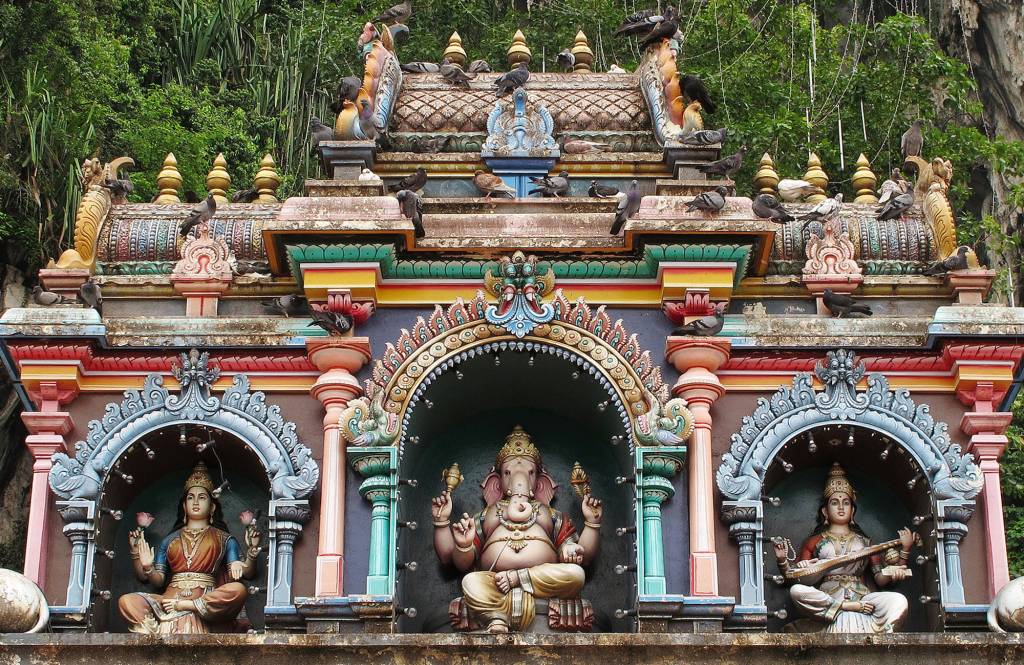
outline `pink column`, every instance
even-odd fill
[[[717,558],[715,545],[714,474],[712,451],[712,419],[709,408],[726,391],[714,372],[729,359],[731,345],[729,340],[693,337],[669,337],[667,341],[666,357],[681,374],[672,391],[674,395],[686,400],[695,420],[695,427],[687,454],[689,461],[689,498],[690,564],[691,596],[718,596]]]
[[[971,436],[967,450],[974,455],[983,473],[983,512],[985,524],[986,551],[988,575],[988,596],[990,600],[1009,580],[1008,561],[1001,495],[999,460],[1009,441],[1005,435],[1014,415],[1009,412],[994,412],[993,407],[994,392],[992,383],[979,382],[974,392],[974,411],[964,413],[960,427],[963,432]]]
[[[30,433],[26,438],[26,444],[33,457],[33,476],[30,495],[24,574],[42,588],[45,582],[48,553],[49,519],[51,499],[48,476],[52,467],[51,458],[55,452],[67,452],[64,436],[73,429],[74,425],[71,414],[59,410],[62,402],[69,402],[75,395],[66,391],[59,391],[56,383],[42,383],[39,387],[39,411],[22,413],[22,419]]]
[[[323,423],[324,436],[320,494],[321,498],[319,517],[320,522],[315,584],[315,595],[319,597],[334,597],[343,595],[346,464],[344,442],[340,435],[339,420],[341,413],[349,401],[363,393],[354,375],[371,359],[370,341],[365,337],[332,337],[307,340],[307,352],[310,360],[322,373],[311,389],[311,394],[323,403],[326,411]]]

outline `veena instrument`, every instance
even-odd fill
[[[828,571],[873,555],[900,544],[902,540],[899,538],[866,547],[860,550],[824,560],[820,560],[805,567],[798,567],[791,565],[784,573],[784,580],[789,583],[800,583],[810,585],[814,585],[824,577]],[[911,576],[912,572],[907,568],[907,577]],[[892,567],[883,568],[883,574],[887,574],[886,570]]]

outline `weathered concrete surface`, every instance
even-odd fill
[[[728,665],[779,665],[787,663],[815,663],[823,665],[859,665],[881,663],[905,665],[956,665],[970,663],[1012,663],[1024,660],[1024,635],[966,634],[900,634],[884,636],[845,635],[719,634],[708,635],[632,634],[498,636],[470,635],[224,635],[153,637],[124,634],[7,635],[0,637],[0,665],[33,663],[94,664],[151,663],[155,665],[250,663],[257,661],[262,665],[300,662],[305,665],[336,663],[383,664],[503,665],[517,663],[570,663],[574,665],[657,665],[673,663]]]

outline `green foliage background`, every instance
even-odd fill
[[[8,262],[32,271],[69,244],[79,192],[78,167],[84,157],[132,156],[137,161],[135,200],[150,200],[164,154],[174,151],[187,188],[200,192],[214,155],[224,151],[237,189],[248,185],[264,152],[272,152],[284,177],[281,194],[294,194],[317,169],[305,131],[310,115],[327,118],[331,91],[342,76],[362,73],[355,42],[364,22],[391,3],[346,0],[51,0],[0,4],[0,207],[0,237]],[[972,169],[999,170],[1012,178],[1024,173],[1024,145],[986,134],[975,83],[966,64],[946,56],[929,33],[927,18],[886,10],[887,3],[854,3],[853,21],[835,22],[845,3],[822,0],[813,6],[802,0],[683,0],[681,71],[701,75],[722,107],[706,124],[733,129],[728,151],[746,142],[753,155],[737,178],[745,194],[761,153],[770,151],[783,178],[802,175],[808,150],[817,151],[833,181],[851,195],[849,183],[858,153],[866,154],[879,177],[899,163],[899,137],[913,118],[926,120],[926,155],[943,155],[955,163],[953,206],[964,211]],[[522,27],[534,54],[533,70],[553,66],[556,52],[570,45],[578,28],[588,33],[598,72],[616,63],[632,71],[640,55],[635,42],[611,36],[625,12],[644,7],[631,0],[535,0],[529,11],[519,10],[508,0],[415,0],[410,39],[398,48],[401,60],[438,60],[450,34],[458,29],[470,59],[485,58],[500,70],[514,29]],[[1024,572],[1024,483],[1024,458],[1019,421],[1006,460],[1007,515],[1015,573]],[[962,240],[969,241],[985,228],[996,251],[1016,255],[1018,239],[1005,237],[993,219],[963,215],[959,221]],[[840,167],[839,121],[843,126],[844,169]],[[1010,205],[1024,204],[1024,190],[1016,188]]]

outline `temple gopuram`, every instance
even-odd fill
[[[1,355],[23,403],[33,467],[24,576],[0,577],[10,633],[0,637],[0,663],[261,662],[462,663],[583,662],[905,663],[1018,662],[1024,655],[1020,638],[995,632],[1021,627],[1024,590],[1009,583],[999,464],[1024,366],[1024,310],[986,302],[995,276],[973,248],[959,246],[948,190],[955,166],[937,154],[907,155],[904,179],[878,177],[862,155],[846,188],[835,186],[813,153],[804,174],[778,174],[771,156],[711,130],[676,67],[678,44],[670,35],[649,45],[636,71],[595,72],[586,35],[575,38],[571,72],[530,71],[531,50],[522,32],[512,40],[504,73],[472,66],[456,33],[437,68],[401,66],[390,29],[371,25],[363,74],[332,123],[314,131],[322,178],[305,182],[303,195],[280,200],[275,160],[267,155],[244,202],[233,196],[230,166],[220,155],[209,172],[205,202],[183,202],[181,169],[208,169],[166,156],[153,203],[125,201],[132,159],[86,160],[72,248],[40,271],[36,297],[0,317]],[[751,197],[739,196],[731,177],[743,156],[759,162]]]

